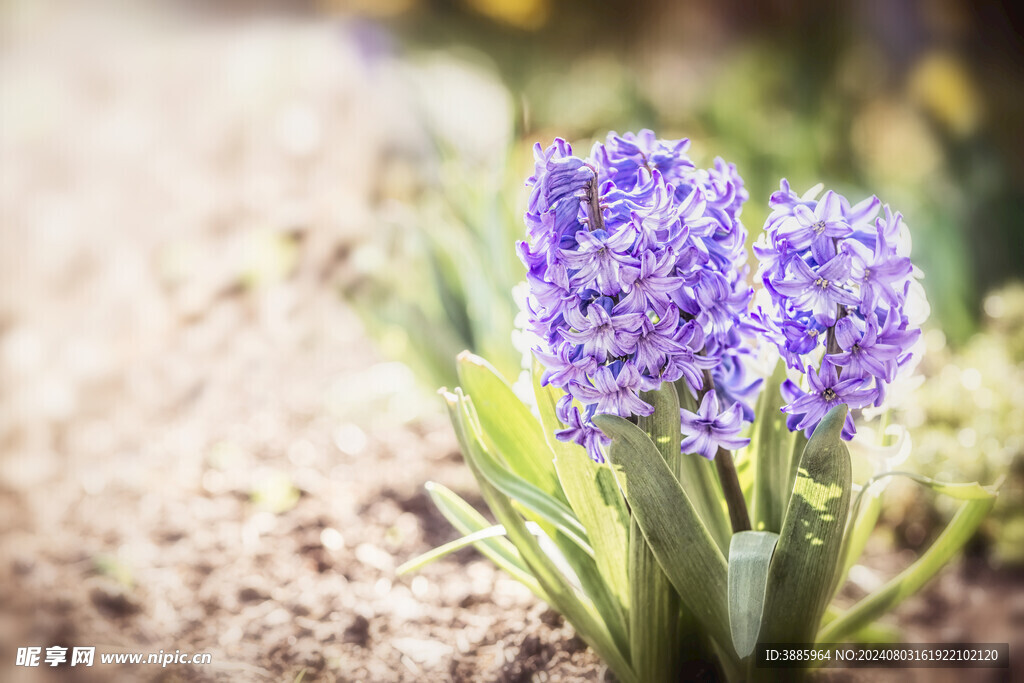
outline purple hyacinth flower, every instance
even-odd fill
[[[641,257],[639,273],[636,278],[627,288],[620,304],[621,309],[625,312],[643,312],[652,311],[659,315],[663,314],[671,303],[669,293],[678,289],[682,283],[681,278],[671,275],[678,265],[675,253],[667,249],[660,258],[652,251],[645,251]]]
[[[811,352],[820,344],[823,336],[824,328],[811,318],[784,321],[780,326],[780,330],[786,341],[785,346],[787,350],[796,355],[803,355]]]
[[[568,409],[558,416],[567,427],[554,433],[557,438],[562,441],[571,441],[585,448],[591,459],[599,463],[606,462],[602,451],[612,441],[593,425],[585,421],[576,407],[569,405]],[[571,396],[567,395],[564,398],[571,402]]]
[[[860,285],[860,310],[865,315],[872,313],[880,302],[890,307],[900,306],[899,286],[911,275],[913,268],[911,261],[908,257],[899,257],[885,239],[882,226],[878,225],[874,249],[869,251],[865,245],[856,241],[849,241],[843,248],[852,255],[850,277]]]
[[[773,280],[772,284],[777,291],[786,296],[791,297],[791,305],[798,309],[809,310],[819,324],[829,327],[835,324],[837,317],[837,306],[842,305],[853,306],[859,303],[858,297],[841,286],[848,278],[851,266],[849,254],[838,254],[816,271],[811,269],[802,259],[796,258],[791,261],[786,278],[782,280]]]
[[[698,309],[696,318],[708,335],[725,335],[736,322],[735,310],[745,310],[752,295],[752,289],[743,282],[730,283],[721,273],[711,271],[705,272],[694,289],[694,296]]]
[[[641,377],[636,367],[630,363],[623,364],[616,375],[610,366],[599,366],[592,378],[594,386],[572,386],[572,394],[584,404],[596,404],[595,413],[616,415],[627,418],[632,415],[647,416],[653,413],[653,407],[640,399],[638,393],[641,383]]]
[[[878,330],[876,323],[872,320],[867,321],[863,332],[857,330],[854,319],[847,317],[838,321],[835,327],[836,340],[844,352],[827,355],[834,364],[843,368],[843,376],[849,378],[867,378],[874,377],[891,383],[895,375],[897,358],[901,352],[900,347],[879,342],[877,334]]]
[[[798,249],[810,248],[815,255],[830,253],[834,253],[833,239],[847,237],[852,231],[843,214],[841,197],[829,190],[817,203],[813,210],[806,205],[798,204],[793,207],[793,217],[779,226],[777,234],[779,238],[786,239],[793,248]]]
[[[573,307],[566,312],[566,320],[575,330],[561,330],[560,334],[568,342],[583,345],[583,354],[594,357],[599,363],[604,363],[608,358],[626,355],[631,349],[640,333],[641,324],[648,318],[642,313],[622,313],[610,309],[610,300],[605,303],[596,302],[589,306],[585,316]]]
[[[807,376],[811,389],[807,392],[802,391],[790,380],[785,380],[783,392],[787,399],[794,397],[782,410],[789,415],[800,417],[790,429],[803,429],[808,437],[827,412],[835,406],[846,403],[851,409],[863,407],[870,404],[875,398],[875,392],[866,386],[870,381],[862,378],[839,379],[837,367],[826,357],[822,362],[820,371],[815,371],[812,366],[807,366]],[[844,435],[848,440],[855,432],[852,416],[848,413],[843,430]]]
[[[664,381],[675,381],[683,377],[694,394],[704,387],[704,371],[713,369],[717,367],[720,359],[716,356],[699,352],[705,343],[705,336],[700,326],[694,321],[690,321],[680,327],[676,337],[682,348],[673,353],[669,357],[662,375]]]
[[[878,339],[880,343],[896,346],[900,349],[900,356],[896,363],[902,365],[907,359],[909,355],[909,350],[919,339],[922,331],[918,328],[910,328],[907,319],[899,314],[895,309],[891,309],[887,314],[884,322],[878,332]]]
[[[696,391],[703,386],[705,372],[724,387],[745,389],[750,382],[736,382],[735,352],[750,330],[745,324],[750,293],[744,246],[747,234],[739,218],[747,193],[734,166],[718,159],[712,169],[697,169],[686,156],[688,141],[659,141],[650,130],[634,135],[609,135],[585,160],[575,156],[563,139],[537,153],[526,220],[528,237],[519,247],[529,291],[524,307],[530,331],[540,339],[534,351],[546,369],[542,380],[567,392],[568,400],[560,405],[559,418],[567,427],[558,436],[585,446],[593,459],[600,460],[601,440],[591,418],[600,411],[624,416],[646,414],[650,407],[639,398],[639,393],[682,378]],[[748,411],[744,393],[741,408]]]
[[[622,291],[624,285],[630,284],[640,272],[640,261],[629,252],[637,236],[630,226],[625,226],[613,234],[601,229],[592,232],[580,231],[575,234],[579,246],[577,250],[561,249],[561,256],[568,268],[577,270],[569,278],[574,286],[582,288],[594,287],[604,295],[613,295]]]
[[[686,453],[697,453],[710,460],[714,458],[719,448],[730,450],[740,448],[748,444],[751,440],[737,436],[743,424],[742,408],[738,403],[734,403],[724,411],[719,412],[719,399],[714,391],[706,392],[696,413],[681,408],[681,420],[682,432],[686,435],[681,444],[681,452]]]
[[[553,353],[538,349],[533,350],[536,357],[546,369],[541,380],[542,385],[566,386],[571,383],[580,384],[586,384],[588,376],[597,368],[597,361],[593,357],[578,352],[578,348],[568,344],[564,344],[558,348],[557,352]]]
[[[685,345],[677,340],[679,325],[679,314],[677,308],[669,308],[659,320],[655,322],[645,316],[639,336],[636,341],[634,361],[637,367],[647,375],[658,379],[660,384],[661,374],[669,355],[688,351]]]

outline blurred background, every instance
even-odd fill
[[[1000,502],[962,563],[892,617],[891,631],[912,640],[1008,640],[1024,631],[1024,301],[1024,76],[1018,11],[993,0],[595,3],[576,0],[351,0],[86,3],[8,0],[0,4],[0,460],[0,671],[35,681],[46,673],[12,667],[17,646],[96,645],[100,651],[200,651],[213,653],[215,665],[162,672],[163,680],[417,680],[443,674],[455,680],[580,680],[597,664],[561,622],[469,550],[406,581],[392,576],[396,564],[454,535],[428,505],[421,483],[434,478],[475,500],[433,390],[454,381],[454,355],[467,347],[489,358],[511,381],[518,373],[512,288],[523,276],[511,245],[520,237],[533,142],[565,137],[583,154],[608,132],[653,128],[662,138],[689,137],[698,166],[720,156],[738,165],[751,196],[742,216],[753,240],[767,214],[767,198],[785,176],[799,192],[821,181],[854,199],[873,194],[904,212],[931,304],[923,385],[901,417],[915,445],[904,467],[939,479],[1002,481]],[[916,488],[895,485],[861,583],[895,572],[939,532],[952,511]],[[130,666],[119,673],[139,681],[157,678]]]

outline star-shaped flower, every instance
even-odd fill
[[[681,408],[681,421],[682,431],[685,436],[681,444],[681,452],[686,453],[697,453],[708,459],[713,459],[720,448],[731,450],[746,446],[751,439],[738,437],[738,433],[742,426],[742,407],[736,402],[723,411],[719,411],[719,402],[716,391],[706,391],[696,414]]]

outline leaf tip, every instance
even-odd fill
[[[836,406],[827,412],[815,429],[811,437],[835,439],[839,438],[842,429],[844,425],[849,408],[847,404],[843,403]]]

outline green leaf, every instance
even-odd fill
[[[677,680],[678,660],[680,653],[678,639],[680,616],[680,607],[678,595],[647,543],[635,518],[631,526],[628,564],[631,592],[631,603],[636,607],[630,612],[629,647],[633,667],[640,679],[646,683],[667,682]]]
[[[477,418],[473,398],[461,394],[459,387],[455,391],[458,403],[458,409],[462,412],[467,433],[480,443],[480,447],[471,449],[465,454],[472,463],[495,488],[516,501],[567,536],[589,555],[593,558],[593,550],[587,538],[586,531],[571,509],[566,504],[551,496],[507,469],[491,454],[485,434]]]
[[[596,415],[593,422],[613,440],[609,451],[617,478],[647,543],[683,601],[713,638],[722,644],[730,641],[727,607],[727,565],[725,559],[659,451],[646,433],[623,418],[611,415]]]
[[[677,479],[722,553],[727,551],[732,532],[724,497],[713,462],[697,454],[684,454],[669,461],[673,468]],[[696,412],[697,408],[696,400],[689,392],[683,379],[675,383],[677,398],[681,406],[692,412]],[[745,460],[737,465],[741,469]]]
[[[462,390],[472,398],[486,443],[494,444],[492,451],[505,461],[510,470],[537,489],[561,502],[566,502],[561,490],[553,461],[554,454],[548,445],[539,422],[516,396],[509,386],[484,359],[464,351],[458,357],[458,372]]]
[[[576,591],[541,548],[536,538],[531,535],[509,497],[493,486],[476,466],[484,447],[479,435],[468,423],[470,415],[468,398],[457,394],[445,393],[446,402],[468,465],[479,483],[483,497],[499,522],[505,527],[509,539],[515,546],[529,569],[546,595],[548,603],[567,618],[584,640],[588,642],[624,683],[639,682],[629,663],[628,659],[616,645],[610,633],[589,599]]]
[[[426,488],[434,504],[457,531],[466,535],[491,527],[490,522],[459,496],[442,485],[428,481]],[[522,583],[541,599],[547,601],[547,596],[530,572],[515,546],[505,538],[495,537],[476,544],[478,550],[512,577]]]
[[[795,484],[769,571],[762,625],[758,642],[769,643],[813,642],[823,614],[832,595],[832,584],[837,570],[849,506],[852,474],[849,453],[840,437],[848,406],[844,404],[830,410],[817,427],[802,455]]]
[[[785,506],[788,511],[791,500],[790,501],[801,463],[801,459],[809,441],[805,435],[803,430],[798,430],[793,433],[792,449],[790,457],[790,468],[786,490]]]
[[[778,533],[758,531],[737,532],[731,540],[728,564],[728,593],[730,624],[733,644],[739,658],[745,658],[753,652],[761,626],[766,587],[771,559],[779,537]]]
[[[546,439],[555,454],[555,466],[563,490],[573,510],[585,528],[594,553],[597,570],[616,604],[609,607],[598,607],[613,633],[620,632],[624,641],[626,632],[626,616],[629,610],[629,583],[627,571],[627,560],[629,513],[609,466],[592,461],[583,448],[572,442],[563,442],[555,439],[554,432],[564,427],[555,416],[555,405],[562,392],[553,386],[540,386],[542,369],[535,360],[533,372],[533,387]]]
[[[588,555],[576,544],[559,531],[555,530],[553,542],[573,571],[585,595],[590,598],[618,648],[623,652],[629,652],[629,641],[626,615],[619,600],[615,597],[594,558]]]
[[[756,460],[756,474],[754,498],[754,516],[753,525],[755,530],[780,531],[791,491],[789,477],[794,437],[787,427],[786,416],[781,410],[785,402],[779,388],[786,378],[786,366],[780,359],[771,377],[766,382],[761,394],[756,417],[753,450]]]
[[[876,524],[882,509],[881,495],[885,487],[884,483],[873,487],[870,482],[862,489],[852,510],[844,540],[840,573],[834,585],[834,593],[838,593],[850,570],[863,551]]]
[[[504,536],[506,530],[500,525],[493,525],[439,546],[399,566],[396,571],[396,575],[401,575],[415,571],[449,554],[487,539]]]
[[[931,546],[912,564],[876,591],[859,602],[846,613],[825,625],[817,638],[823,642],[839,642],[867,626],[879,617],[919,590],[953,557],[972,536],[995,504],[997,493],[977,483],[956,484],[936,481],[912,473],[890,472],[871,479],[869,484],[885,476],[906,476],[939,493],[964,501],[952,519]]]
[[[647,543],[635,517],[630,527],[629,570],[632,604],[638,606],[630,614],[630,648],[634,668],[643,681],[676,681],[680,652],[677,642],[677,634],[680,623],[680,606],[678,594]],[[641,398],[655,409],[651,416],[639,417],[638,426],[655,446],[666,464],[679,460],[681,437],[679,402],[674,386],[665,382],[658,390],[641,393]]]

